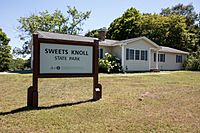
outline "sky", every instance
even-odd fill
[[[82,36],[90,30],[106,27],[108,28],[111,22],[118,17],[120,17],[128,8],[133,7],[137,9],[142,13],[160,13],[162,8],[171,7],[179,3],[186,4],[190,4],[192,3],[195,8],[195,12],[200,12],[200,0],[157,0],[159,1],[153,0],[16,0],[1,0],[0,5],[0,26],[7,35],[11,40],[9,44],[11,45],[12,49],[16,47],[21,47],[23,43],[19,39],[18,34],[19,36],[19,31],[16,30],[19,25],[17,20],[21,17],[25,17],[29,16],[34,13],[38,14],[37,13],[41,11],[48,10],[50,13],[57,9],[61,10],[65,15],[67,10],[67,6],[71,6],[71,7],[75,6],[78,10],[84,12],[90,10],[91,12],[90,18],[86,21],[82,27],[83,31],[81,32]]]

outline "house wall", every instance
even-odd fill
[[[122,47],[120,46],[115,46],[111,48],[112,55],[113,55],[120,59],[122,58],[121,53],[122,55]]]
[[[111,47],[105,46],[100,46],[98,47],[103,49],[103,58],[105,55],[105,53],[109,53],[112,54],[111,49]]]
[[[124,68],[125,66],[124,70],[127,71],[147,71],[151,70],[149,68],[149,59],[150,61],[151,57],[149,57],[150,48],[156,48],[153,45],[146,41],[142,39],[143,40],[140,40],[130,43],[127,45],[125,45],[124,60]],[[147,56],[147,61],[143,60],[126,60],[126,48],[130,48],[131,50],[131,48],[135,50],[146,50],[148,51]],[[141,54],[140,55],[141,57]]]
[[[150,71],[151,68],[156,68],[156,64],[154,61],[154,54],[156,49],[158,49],[155,46],[148,42],[142,39],[140,40],[124,45],[124,70],[127,71]],[[165,54],[165,62],[158,62],[158,69],[163,70],[178,70],[183,69],[183,63],[185,60],[187,56],[188,55],[182,54],[171,53],[163,52],[159,52],[159,54]],[[137,50],[146,50],[148,51],[147,56],[147,61],[143,60],[126,60],[126,48]],[[103,48],[103,53],[105,56],[105,53],[109,53],[113,55],[122,60],[122,47],[120,46],[100,46],[98,47]],[[176,55],[182,55],[182,63],[176,63]],[[141,58],[141,54],[140,52],[140,56]],[[154,50],[151,49],[154,48]],[[150,67],[149,64],[151,65]],[[148,62],[150,61],[150,63]]]
[[[183,64],[187,56],[188,55],[182,54],[171,53],[159,52],[161,54],[165,54],[165,62],[159,62],[158,67],[160,70],[178,70],[183,69]],[[176,63],[176,55],[182,55],[182,63]]]

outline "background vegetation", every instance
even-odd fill
[[[28,59],[16,58],[18,59],[12,59],[9,64],[9,71],[15,71],[26,70],[30,70],[31,68],[30,64],[31,66],[30,59],[26,60]]]
[[[9,64],[12,58],[11,52],[11,48],[8,43],[9,43],[10,40],[2,30],[0,27],[0,72],[3,71],[5,71],[9,69]]]
[[[17,29],[19,30],[19,36],[22,41],[24,41],[24,43],[21,49],[19,48],[15,48],[13,53],[25,55],[30,54],[30,47],[31,49],[30,42],[31,38],[33,33],[38,30],[43,31],[59,33],[67,34],[71,34],[76,35],[74,34],[79,34],[79,32],[83,30],[81,26],[85,23],[83,22],[88,19],[90,15],[91,11],[81,12],[79,11],[74,7],[67,6],[67,13],[66,15],[61,12],[60,10],[56,10],[52,13],[50,13],[46,10],[47,11],[42,11],[37,14],[33,14],[28,17],[20,17],[18,20],[19,24],[20,24]]]
[[[200,49],[199,51],[192,53],[186,60],[184,64],[185,69],[187,70],[200,71]]]

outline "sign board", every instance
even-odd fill
[[[27,106],[38,107],[38,78],[52,78],[75,77],[93,77],[93,100],[99,100],[102,96],[102,86],[98,82],[98,49],[99,41],[95,40],[92,42],[84,42],[73,40],[49,38],[39,38],[38,33],[34,33],[33,36],[32,59],[33,81],[33,85],[28,88]],[[49,33],[53,38],[53,34],[57,35],[57,33]],[[62,34],[64,39],[65,34]]]
[[[93,70],[93,47],[89,46],[67,45],[69,44],[55,44],[41,43],[40,46],[40,74],[56,73],[58,74],[63,73],[67,74],[74,73],[88,73],[92,74]]]

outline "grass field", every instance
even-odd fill
[[[32,80],[31,75],[0,75],[0,132],[51,132],[86,132],[90,133],[119,132],[173,132],[200,132],[200,72],[186,72],[172,72],[171,74],[155,75],[135,75],[131,74],[126,76],[114,75],[100,75],[100,81],[103,87],[103,99],[96,102],[91,102],[92,94],[92,78],[74,78],[52,79],[39,79],[39,109],[31,109],[26,107],[27,89],[31,84]]]

